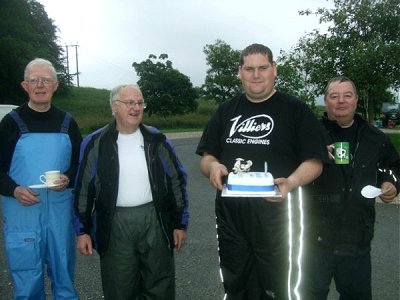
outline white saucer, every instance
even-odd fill
[[[248,193],[242,192],[228,191],[226,187],[226,185],[224,185],[221,195],[223,197],[262,197],[277,198],[281,198],[282,196],[278,189],[277,187],[274,191],[264,192],[256,192]]]
[[[48,188],[53,187],[59,186],[61,184],[46,185],[48,184],[37,184],[33,185],[30,185],[29,188],[40,189]]]

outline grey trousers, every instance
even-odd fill
[[[167,242],[161,230],[156,214],[153,203],[148,203],[134,207],[117,207],[112,223],[109,246],[105,254],[100,260],[102,284],[105,299],[120,300],[137,300],[148,299],[154,300],[158,299],[167,300],[171,300],[175,299],[175,271],[173,253],[168,247]]]

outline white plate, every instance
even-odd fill
[[[381,189],[371,185],[366,185],[361,191],[362,196],[366,198],[375,198],[381,195],[386,193],[386,192],[390,191],[391,188],[385,190],[381,190]]]
[[[277,198],[281,198],[282,196],[277,187],[276,187],[275,191],[263,192],[258,192],[250,193],[246,194],[242,192],[228,191],[226,187],[226,185],[224,185],[221,195],[223,197],[264,197]]]
[[[40,189],[48,188],[53,187],[55,187],[61,184],[46,185],[48,184],[36,184],[34,185],[30,185],[29,188]]]

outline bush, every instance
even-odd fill
[[[105,125],[113,120],[109,103],[109,91],[104,89],[97,89],[84,87],[78,88],[74,86],[69,96],[59,95],[55,95],[54,100],[54,104],[58,107],[71,113],[77,122],[83,136]],[[205,99],[197,99],[198,107],[196,112],[178,116],[171,116],[165,118],[153,115],[149,116],[145,112],[143,123],[154,126],[164,132],[191,131],[195,131],[202,130],[211,116],[216,111],[217,106],[214,101]],[[400,134],[393,133],[388,135],[397,149],[400,153]],[[317,108],[317,116],[321,117],[324,108],[321,106]]]

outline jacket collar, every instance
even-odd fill
[[[152,126],[146,125],[141,123],[139,126],[139,130],[140,129],[145,141],[152,142],[163,142],[166,140],[166,136],[162,133],[156,128]]]
[[[333,129],[340,129],[341,127],[337,124],[336,120],[333,120],[329,119],[326,112],[325,111],[321,119],[322,123],[329,127]],[[360,116],[362,115],[356,114],[354,116],[354,122],[358,124],[356,125],[360,128],[366,125],[367,123],[367,121]]]
[[[141,132],[145,141],[150,142],[163,142],[166,140],[166,136],[162,133],[156,128],[151,126],[140,123],[139,125],[139,129]],[[116,120],[114,119],[109,125],[109,131],[115,141],[118,137],[118,131],[116,125]]]

